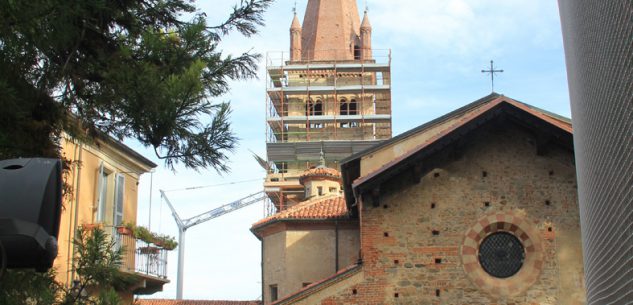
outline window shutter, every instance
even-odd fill
[[[102,160],[99,166],[98,174],[97,179],[97,201],[96,205],[97,209],[96,222],[105,222],[105,208],[107,196],[107,177],[104,170],[104,165]]]
[[[121,174],[117,174],[115,182],[115,191],[114,214],[114,225],[117,226],[123,224],[123,210],[124,198],[125,180],[125,176]]]

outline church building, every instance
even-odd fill
[[[251,230],[262,242],[262,293],[265,304],[586,304],[571,121],[568,119],[499,94],[493,93],[452,112],[392,138],[386,138],[335,162],[328,162],[328,151],[319,148],[319,161],[295,168],[300,194],[290,206],[277,205],[276,213],[254,224]],[[354,1],[309,1],[304,23],[315,17],[322,27],[353,24],[347,17],[357,15]],[[322,10],[336,4],[350,12]],[[316,31],[315,36],[301,42],[323,39]],[[338,58],[330,54],[332,62],[338,62]],[[295,15],[294,28],[299,24]],[[355,61],[367,61],[362,56]]]

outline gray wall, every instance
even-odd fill
[[[562,23],[572,110],[580,205],[588,304],[633,304],[633,0],[559,0],[559,4]]]

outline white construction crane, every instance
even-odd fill
[[[177,295],[175,299],[182,300],[183,288],[184,251],[185,247],[185,233],[187,229],[215,218],[242,208],[261,201],[267,198],[265,192],[261,191],[224,205],[193,217],[186,219],[181,219],[173,206],[165,194],[164,190],[160,190],[161,196],[167,203],[171,211],[179,230],[179,242],[177,278]]]

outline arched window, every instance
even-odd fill
[[[340,100],[340,115],[349,115],[349,105],[346,99],[344,99],[344,98]]]
[[[313,115],[323,115],[323,105],[321,100],[317,100],[314,105],[313,111]]]
[[[313,100],[308,100],[306,104],[306,116],[316,116],[323,115],[323,104],[321,100],[317,100],[316,102],[311,101]]]
[[[354,48],[354,59],[356,60],[360,60],[361,58],[361,51],[359,46],[357,45],[355,45]]]
[[[321,100],[316,100],[316,102],[311,101],[313,100],[308,100],[306,103],[306,116],[319,116],[323,115],[323,104]],[[323,128],[323,124],[321,123],[310,123],[308,128]]]
[[[349,108],[348,114],[351,115],[357,115],[358,113],[358,105],[356,100],[354,99],[352,99],[349,104]]]
[[[349,115],[357,115],[358,113],[358,107],[357,103],[355,99],[351,99],[350,101],[344,100],[346,99],[341,99],[340,108],[340,115],[344,116]],[[343,122],[339,125],[343,128],[358,127],[358,122]]]

